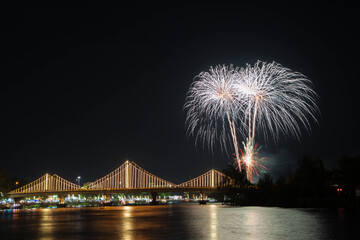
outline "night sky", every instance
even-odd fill
[[[301,141],[284,139],[275,144],[266,145],[262,138],[257,140],[262,146],[261,155],[267,158],[266,164],[274,177],[285,174],[289,163],[295,168],[297,160],[305,154],[315,158],[321,158],[329,170],[336,167],[336,160],[344,155],[359,156],[359,111],[358,88],[359,29],[357,7],[349,5],[339,5],[335,2],[322,5],[277,5],[245,4],[240,1],[218,3],[207,1],[196,3],[184,1],[178,4],[156,3],[150,1],[146,4],[135,1],[132,5],[86,4],[80,6],[66,5],[9,5],[1,7],[1,85],[0,89],[1,123],[0,168],[7,170],[11,176],[17,176],[32,181],[46,173],[55,173],[73,182],[78,175],[85,182],[92,181],[105,175],[121,165],[127,159],[136,163],[152,173],[167,180],[179,183],[199,175],[212,168],[224,169],[233,159],[217,151],[213,154],[201,148],[195,148],[194,137],[186,137],[184,104],[187,92],[196,75],[218,64],[232,64],[241,67],[259,60],[269,62],[275,61],[291,69],[302,73],[312,80],[319,96],[318,105],[320,109],[319,123],[312,122],[312,131],[309,135],[304,130]]]

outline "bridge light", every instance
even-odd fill
[[[79,187],[80,185],[81,176],[78,176],[77,179]]]

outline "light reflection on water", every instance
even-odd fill
[[[54,232],[54,228],[57,227],[52,223],[53,221],[53,215],[51,211],[51,209],[43,209],[43,211],[41,213],[40,219],[41,225],[40,223],[39,231],[42,236],[47,236],[46,239],[51,240],[53,239],[52,234]]]
[[[120,219],[119,226],[123,226],[122,231],[119,232],[119,238],[122,238],[126,240],[132,240],[133,238],[132,233],[133,225],[133,221],[131,212],[132,208],[129,206],[124,206],[123,216],[121,217],[120,215]]]
[[[255,239],[351,239],[351,235],[356,232],[359,222],[360,213],[348,212],[343,209],[333,210],[305,209],[291,209],[271,207],[235,207],[209,204],[205,205],[185,204],[183,205],[131,206],[92,208],[34,209],[30,210],[0,211],[0,233],[1,239],[121,239],[129,240],[140,239]]]
[[[214,240],[217,239],[218,239],[217,231],[218,223],[218,219],[216,205],[210,205],[210,227],[209,225],[210,233],[210,239]]]

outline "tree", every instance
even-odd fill
[[[359,175],[360,169],[360,156],[352,158],[348,156],[344,156],[336,162],[338,163],[338,164],[340,168],[340,171],[344,177],[345,183],[347,186],[349,191],[349,195],[353,197],[355,194],[355,188],[357,184],[360,184],[360,173]]]
[[[273,197],[274,195],[274,201],[277,206],[287,207],[291,207],[296,206],[296,195],[293,182],[292,179],[291,174],[288,174],[288,177],[282,176],[278,177],[274,185],[274,192]]]
[[[234,165],[230,164],[229,164],[227,169],[223,169],[222,171],[225,175],[221,185],[219,187],[219,191],[230,198],[230,202],[232,205],[236,205],[240,204],[241,200],[244,196],[243,196],[245,189],[250,188],[248,187],[252,185],[251,184],[247,179],[246,171],[245,170],[239,171]]]
[[[6,195],[11,189],[11,182],[9,177],[6,171],[0,169],[0,199],[4,198]]]
[[[321,195],[325,181],[325,169],[323,163],[321,159],[313,159],[308,156],[304,156],[298,160],[298,167],[295,173],[294,179],[297,189],[299,197],[318,197]]]
[[[263,205],[273,205],[273,198],[274,198],[273,194],[274,188],[273,184],[273,180],[272,176],[268,173],[265,173],[263,177],[260,177],[257,185],[259,193],[259,202]]]

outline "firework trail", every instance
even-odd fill
[[[310,129],[310,123],[308,116],[316,121],[315,115],[319,112],[316,103],[317,95],[312,88],[312,82],[302,74],[292,71],[275,62],[269,63],[258,61],[252,66],[247,64],[245,68],[236,68],[218,65],[207,72],[200,73],[197,80],[193,83],[189,90],[185,107],[188,111],[186,121],[188,125],[188,134],[196,136],[196,142],[201,141],[212,150],[215,140],[219,139],[221,148],[226,150],[227,140],[231,140],[236,156],[236,160],[240,170],[242,165],[246,165],[249,181],[258,172],[256,167],[261,171],[265,169],[260,162],[261,158],[255,157],[257,153],[255,141],[257,131],[261,133],[265,141],[272,140],[277,142],[281,134],[299,139],[302,125],[309,133]],[[244,151],[239,152],[237,133],[247,138],[244,147]]]

